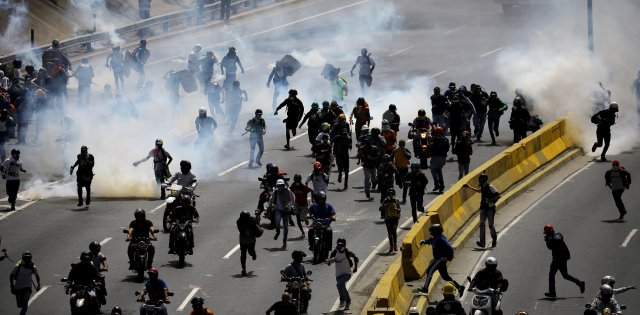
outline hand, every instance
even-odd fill
[[[350,71],[350,76],[353,77],[354,73],[353,75],[353,71]]]
[[[274,113],[274,115],[276,115],[277,117],[278,113],[278,112],[277,109]]]
[[[140,162],[137,161],[133,163],[133,166],[136,167],[138,166]]]
[[[71,167],[70,170],[70,175],[73,175],[73,167]]]
[[[357,268],[353,268],[353,273],[356,273],[358,269]]]

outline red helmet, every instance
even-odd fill
[[[322,168],[322,166],[321,162],[317,161],[315,163],[314,161],[313,167],[314,165],[314,169],[319,170],[323,169]]]
[[[435,129],[435,133],[438,135],[440,135],[444,134],[444,129],[441,127],[436,127]]]
[[[613,160],[612,163],[613,166],[619,166],[620,163],[619,160]]]
[[[547,224],[546,226],[545,224],[544,230],[544,234],[548,234],[553,232],[554,230],[554,228],[552,224]]]
[[[158,270],[155,268],[150,268],[147,272],[149,275],[154,274],[152,275],[158,276],[159,274]]]

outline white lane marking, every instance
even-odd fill
[[[465,28],[469,26],[465,25],[462,25],[462,26],[446,31],[445,34],[450,34]]]
[[[350,172],[349,171],[349,175],[351,175],[357,172],[362,169],[364,168],[361,166],[355,169]]]
[[[638,229],[633,229],[626,238],[622,244],[621,247],[627,247],[628,244],[632,237],[637,233]]]
[[[560,188],[565,184],[570,181],[576,176],[588,168],[591,164],[596,162],[591,162],[572,174],[560,183],[545,194],[525,210],[506,226],[501,230],[497,237],[498,240],[500,240],[502,236],[507,235],[509,230],[525,216],[531,211],[539,204],[549,196],[551,196],[554,192]],[[482,265],[484,265],[484,261],[491,251],[485,251],[476,264],[471,273],[470,276],[476,274]]]
[[[223,257],[223,259],[229,259],[236,251],[240,249],[240,245],[238,243],[236,246]]]
[[[374,250],[370,253],[360,266],[358,266],[358,273],[349,280],[346,285],[347,291],[351,288],[353,284],[360,276],[367,266],[371,261],[380,251],[384,245],[388,244],[388,240],[386,237],[381,243],[376,246]],[[397,232],[401,232],[401,230],[413,222],[412,216],[404,222],[397,230]],[[332,307],[330,312],[335,312],[338,310],[340,302],[339,298],[337,298]],[[442,195],[440,195],[434,199],[425,206],[425,209],[428,209],[435,201],[439,199]]]
[[[32,200],[34,201],[30,201],[20,206],[16,207],[16,210],[11,211],[3,214],[0,214],[0,220],[2,220],[16,213],[21,210],[22,210],[31,205],[37,202],[37,200]],[[10,206],[6,206],[6,207],[8,210]]]
[[[256,67],[251,66],[246,68],[245,67],[244,72],[246,72],[255,68]]]
[[[30,306],[44,291],[50,287],[51,286],[42,286],[40,290],[33,295],[28,302],[28,306]]]
[[[401,50],[400,50],[388,55],[388,57],[390,57],[400,54],[413,48],[413,46],[412,46],[405,48]]]
[[[195,287],[197,288],[193,288],[182,303],[181,305],[175,310],[180,312],[184,310],[187,305],[188,304],[199,289],[199,288]]]
[[[247,161],[242,162],[222,172],[217,175],[219,176],[223,176],[249,163],[248,159]]]
[[[308,134],[308,131],[304,131],[306,132],[299,134],[292,138],[291,138],[290,142],[291,141],[298,139],[303,136]]]
[[[500,47],[498,48],[488,52],[481,55],[479,56],[482,58],[488,56],[492,54],[500,51],[504,49],[504,47]]]
[[[362,4],[371,1],[369,0],[364,0],[357,2],[337,8],[321,13],[307,17],[284,24],[270,28],[257,32],[240,37],[236,39],[221,42],[211,47],[225,47],[232,43],[261,35],[266,33],[284,28],[293,25],[323,16],[337,12],[348,8]],[[147,63],[147,65],[151,65],[156,64],[163,63],[182,56],[182,55],[178,56],[175,56],[164,58]]]
[[[98,243],[102,246],[103,246],[108,242],[113,239],[112,237],[108,237],[106,238],[100,242]]]
[[[164,202],[153,209],[148,212],[150,213],[154,213],[159,209],[166,205],[166,201]]]
[[[448,70],[444,70],[442,71],[441,71],[435,74],[430,76],[430,78],[435,78],[448,72],[446,71]]]

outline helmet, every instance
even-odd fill
[[[396,192],[394,188],[389,188],[387,192],[387,194],[391,196],[395,196]]]
[[[395,104],[390,104],[388,109],[391,110],[397,110],[397,108]]]
[[[303,177],[299,174],[295,174],[294,177],[294,182],[301,182],[302,178]]]
[[[490,97],[495,96],[497,96],[497,92],[495,91],[491,91],[490,93]]]
[[[489,178],[487,174],[483,172],[484,173],[482,173],[478,176],[478,180],[480,184],[483,184],[487,182]]]
[[[320,170],[322,169],[322,165],[321,162],[317,161],[315,163],[314,161],[313,167],[314,165],[314,170]]]
[[[276,186],[283,186],[285,185],[285,181],[282,179],[278,179],[276,182]]]
[[[260,109],[256,109],[255,114],[258,115],[262,115],[263,113],[264,112]]]
[[[315,110],[319,109],[319,104],[317,102],[313,102],[311,106],[312,109],[317,109]]]
[[[270,171],[273,166],[273,164],[271,163],[267,163],[265,167],[267,172],[271,172]]]
[[[487,257],[485,260],[485,267],[489,268],[493,268],[493,269],[497,268],[497,263],[498,265],[497,259],[493,257]]]
[[[424,109],[420,109],[418,112],[418,116],[420,117],[424,117],[426,115],[426,111]]]
[[[330,104],[330,107],[333,108],[337,108],[338,106],[338,105],[337,101],[333,100],[332,100]]]
[[[214,55],[212,51],[207,51],[206,54],[206,56],[211,57]]]
[[[87,262],[91,260],[92,254],[90,251],[85,251],[81,253],[80,257],[80,261],[83,262]]]
[[[330,124],[325,122],[325,123],[322,124],[321,129],[323,131],[328,131],[331,127],[331,125]]]
[[[365,55],[365,54],[369,53],[368,52],[367,48],[362,48],[361,50],[361,54]]]
[[[419,169],[420,167],[420,163],[418,162],[412,162],[410,167],[412,168],[410,169]]]
[[[363,125],[365,126],[362,126],[361,133],[365,135],[369,133],[369,127],[367,125]]]
[[[154,268],[150,268],[147,272],[149,276],[154,275],[157,277],[158,275],[159,277],[159,273],[158,269]]]
[[[435,87],[433,90],[435,94],[439,94],[441,91],[440,87]]]
[[[297,90],[293,89],[290,89],[288,93],[290,95],[297,96],[298,93]]]
[[[139,220],[144,220],[146,215],[144,209],[139,208],[137,209],[136,209],[134,213],[134,217]]]
[[[272,173],[277,174],[279,173],[279,167],[277,165],[273,165],[272,163],[271,169],[270,167]]]
[[[232,46],[228,48],[228,51],[231,53],[235,53],[236,50],[235,47]]]
[[[600,287],[600,296],[601,298],[610,299],[613,295],[614,292],[612,287],[609,285],[605,284]]]
[[[365,99],[363,97],[359,97],[356,102],[357,105],[364,105],[365,103]]]
[[[199,108],[199,115],[206,115],[207,112],[205,108],[204,107],[200,107],[202,108]]]
[[[375,135],[379,135],[380,133],[380,129],[376,127],[375,127],[371,129],[371,134]]]
[[[192,306],[195,307],[202,307],[204,304],[204,299],[201,297],[194,297],[191,301]]]
[[[116,306],[117,307],[113,307],[113,309],[111,311],[111,315],[122,315],[122,311],[121,308]]]
[[[448,86],[450,90],[455,90],[456,86],[455,82],[450,82]]]
[[[250,215],[249,211],[243,211],[240,213],[240,217],[244,219],[250,218],[251,217],[251,213]]]
[[[442,294],[445,295],[455,295],[457,290],[456,289],[455,285],[451,282],[450,281],[446,282],[442,289]]]
[[[94,241],[90,243],[89,248],[92,253],[96,253],[100,252],[101,248],[101,244],[99,242],[95,241]]]
[[[330,102],[326,100],[322,102],[322,106],[324,110],[326,108],[328,109],[330,105]]]
[[[11,151],[11,155],[20,155],[20,150],[16,149],[12,149]]]
[[[522,98],[519,96],[517,96],[513,101],[513,106],[521,106],[522,104]]]
[[[202,48],[203,47],[199,44],[195,44],[194,49],[195,50],[201,50]]]
[[[618,103],[616,102],[611,102],[609,106],[609,109],[613,110],[617,112],[618,110]]]
[[[52,39],[52,45],[54,48],[58,48],[59,46],[59,41],[58,39],[54,39],[53,41]]]
[[[345,247],[346,245],[346,239],[344,238],[338,238],[336,244],[340,246]]]
[[[291,255],[291,256],[294,261],[299,260],[299,261],[303,260],[303,258],[307,256],[303,251],[299,250],[294,250]]]
[[[155,142],[156,145],[163,145],[163,140],[161,139],[156,139]]]
[[[620,164],[619,160],[613,160],[612,162],[612,166],[619,166]]]
[[[443,135],[444,133],[444,129],[441,127],[436,127],[435,129],[435,133],[438,135]]]
[[[529,314],[528,312],[524,310],[521,310],[517,312],[516,315],[529,315]]]
[[[601,284],[604,285],[606,285],[605,284],[610,286],[613,287],[616,281],[614,277],[612,276],[606,275],[608,276],[603,277],[601,281]]]
[[[326,202],[326,193],[324,191],[320,191],[316,196],[316,200],[319,201]]]
[[[442,235],[443,233],[443,227],[439,224],[433,224],[429,227],[429,231],[432,235],[437,236]]]
[[[33,257],[31,252],[29,251],[25,251],[22,255],[22,260],[26,262],[31,262],[32,258]]]
[[[186,160],[182,160],[180,163],[180,167],[181,169],[183,168],[187,169],[187,173],[190,169],[191,171],[192,166],[190,162],[191,161]]]
[[[343,121],[346,120],[346,117],[344,113],[342,113],[338,115],[338,119]]]
[[[553,232],[554,230],[554,228],[552,224],[547,224],[546,226],[545,224],[544,231],[543,229],[544,233],[545,234],[549,234]]]
[[[82,146],[81,147],[81,151],[86,150],[88,150],[88,147],[84,145]]]

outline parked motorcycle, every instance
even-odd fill
[[[285,289],[285,292],[289,293],[291,299],[290,302],[295,305],[297,310],[299,314],[303,314],[307,312],[309,299],[310,299],[310,294],[308,296],[308,298],[305,302],[301,298],[302,293],[305,288],[307,288],[308,284],[307,282],[312,282],[312,280],[307,277],[288,277],[281,271],[283,281],[287,282]],[[308,276],[312,274],[312,271],[307,271],[306,275]],[[308,289],[309,294],[312,290]]]
[[[141,315],[152,315],[163,314],[162,310],[164,305],[165,309],[167,304],[171,302],[164,300],[158,301],[153,301],[149,299],[137,299],[136,301],[142,303],[141,308]],[[134,295],[138,296],[140,295],[140,291],[136,291]],[[168,295],[173,296],[173,292],[169,292]]]
[[[312,217],[313,224],[309,228],[313,230],[314,238],[312,242],[313,246],[313,264],[317,264],[325,260],[328,256],[331,249],[332,243],[332,230],[330,224],[332,219],[317,219]]]
[[[70,299],[71,315],[87,315],[100,314],[100,308],[101,306],[97,298],[97,289],[100,285],[95,282],[90,285],[75,285],[65,286],[65,293],[70,295]],[[60,282],[67,282],[67,278],[61,278]]]
[[[130,241],[135,244],[134,261],[134,271],[137,272],[137,282],[143,282],[144,278],[144,274],[147,269],[148,251],[149,243],[152,239],[146,237],[144,238],[134,238]],[[128,230],[123,230],[123,233],[128,234]],[[160,231],[156,229],[153,233],[157,233]]]

